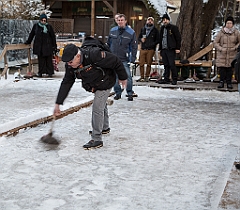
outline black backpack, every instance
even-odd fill
[[[104,51],[111,52],[110,48],[109,48],[108,44],[105,44],[101,41],[95,38],[89,36],[87,37],[86,37],[81,47],[80,47],[83,52],[84,57],[89,61],[90,57],[89,58],[90,50],[95,47],[96,47],[100,49],[100,51]],[[97,66],[97,63],[91,63],[87,65],[82,68],[79,68],[75,70],[75,73],[83,71],[86,71],[88,69],[92,69],[90,68],[94,65]],[[105,72],[99,67],[96,68],[101,69],[102,72]]]
[[[109,80],[108,76],[102,68],[98,66],[98,62],[94,63],[91,63],[91,60],[89,54],[90,54],[90,50],[95,47],[99,48],[102,53],[101,53],[103,58],[105,55],[104,51],[109,52],[111,52],[109,46],[105,44],[99,40],[92,37],[86,37],[81,47],[80,47],[84,57],[87,60],[89,64],[81,68],[78,68],[74,71],[77,78],[81,78],[85,77],[85,79],[82,83],[83,87],[88,91],[93,92],[97,89],[101,88],[105,85],[103,84]]]
[[[96,47],[100,48],[103,51],[111,52],[111,51],[107,43],[103,43],[103,42],[95,38],[91,37],[86,37],[81,47],[81,49],[85,50],[83,51],[90,49],[88,48]]]

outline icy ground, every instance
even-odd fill
[[[135,92],[140,96],[131,103],[124,97],[109,107],[111,133],[103,137],[104,147],[94,150],[83,150],[81,146],[90,139],[88,132],[91,127],[91,106],[56,121],[54,128],[54,136],[63,142],[57,147],[51,147],[43,144],[38,140],[50,130],[50,123],[40,125],[34,128],[23,130],[17,135],[13,137],[0,137],[0,210],[82,210],[171,210],[175,209],[184,210],[208,210],[217,209],[227,180],[234,161],[240,158],[240,126],[239,122],[240,112],[240,98],[238,92],[203,91],[189,91],[144,87],[134,87]],[[0,111],[0,133],[17,126],[44,116],[51,115],[61,79],[61,75],[51,80],[43,79],[14,82],[11,77],[7,80],[0,79]],[[77,80],[64,105],[65,109],[93,98],[92,94],[84,91],[81,87],[81,83]]]

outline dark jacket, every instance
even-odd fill
[[[110,29],[114,27],[118,26],[118,25],[115,21],[114,19],[114,22],[110,25]]]
[[[175,49],[180,50],[181,44],[181,36],[177,26],[170,24],[169,23],[166,27],[167,31],[167,39],[168,49]],[[160,29],[160,35],[159,50],[162,50],[162,45],[163,33],[165,26],[162,26]]]
[[[65,75],[61,84],[56,101],[57,104],[63,104],[63,103],[76,79],[82,79],[82,87],[87,91],[94,92],[97,90],[106,90],[112,88],[116,82],[116,73],[118,76],[119,80],[126,80],[128,76],[124,67],[122,63],[118,57],[109,52],[105,52],[104,57],[102,54],[103,51],[96,47],[92,47],[88,54],[80,48],[81,52],[81,56],[83,56],[82,64],[86,67],[87,65],[92,64],[92,68],[90,70],[88,69],[75,73],[75,69],[65,64],[66,70]]]
[[[151,49],[155,50],[156,48],[156,46],[159,42],[159,32],[155,26],[152,30],[151,30],[149,34],[146,38],[145,42],[142,43],[141,40],[146,33],[146,29],[144,26],[141,30],[140,35],[139,33],[138,41],[141,42],[141,49],[146,50],[153,50]]]
[[[33,54],[38,55],[44,56],[48,56],[53,55],[53,53],[57,48],[56,39],[52,26],[48,24],[47,27],[48,31],[47,33],[43,33],[43,27],[40,27],[37,22],[33,27],[26,42],[24,43],[29,44],[31,44],[32,41],[34,37],[35,37],[33,45]]]
[[[235,74],[237,82],[240,83],[240,44],[237,49],[238,52],[232,62],[231,65],[234,69],[235,70]]]
[[[137,50],[138,46],[136,35],[134,30],[128,26],[125,27],[121,33],[118,26],[114,27],[110,30],[110,31],[107,43],[108,44],[110,48],[112,53],[116,55],[122,62],[130,62],[134,63],[136,59]]]

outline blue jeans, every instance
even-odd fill
[[[125,68],[126,72],[128,76],[127,80],[127,84],[126,91],[128,95],[133,95],[133,89],[132,91],[133,84],[130,68],[130,64],[127,63],[129,62],[122,62]],[[114,91],[116,95],[121,95],[121,94],[123,90],[122,91],[120,84],[119,86],[119,81],[117,76],[116,82],[114,86]]]

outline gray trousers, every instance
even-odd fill
[[[94,94],[94,98],[92,108],[92,140],[98,141],[102,141],[102,130],[107,130],[105,129],[109,128],[109,120],[107,104],[106,102],[110,93],[111,89],[107,89],[109,90],[97,90]]]

